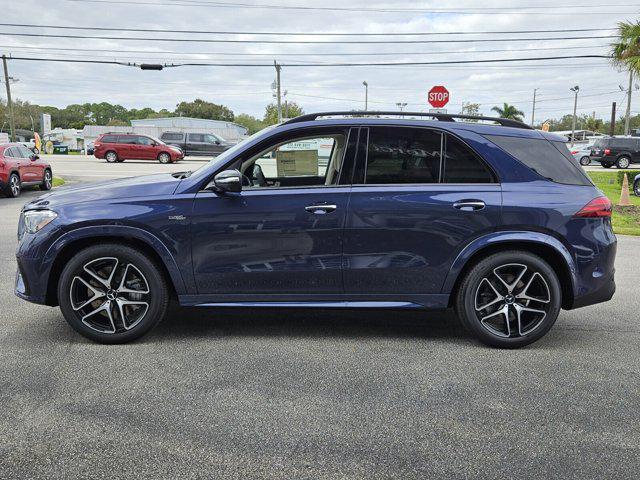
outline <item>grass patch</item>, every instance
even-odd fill
[[[65,180],[59,177],[54,177],[53,179],[52,186],[55,187],[61,186],[65,184]]]
[[[640,198],[634,195],[632,189],[633,176],[629,177],[631,207],[619,207],[615,205],[619,202],[622,187],[618,180],[618,172],[593,172],[589,171],[588,175],[596,185],[611,201],[614,206],[612,219],[613,229],[616,234],[631,235],[635,235],[640,236]]]

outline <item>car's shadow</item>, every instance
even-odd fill
[[[467,339],[471,338],[451,311],[441,312],[429,312],[418,310],[309,309],[255,308],[173,308],[162,323],[142,341],[151,342],[173,337],[241,336],[252,337],[359,337],[417,337],[422,338]]]

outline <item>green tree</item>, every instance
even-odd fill
[[[612,62],[617,66],[623,69],[629,70],[637,75],[640,74],[640,21],[634,22],[622,22],[618,23],[618,30],[619,40],[611,45],[611,52]]]
[[[497,112],[499,117],[511,119],[519,121],[523,121],[524,111],[518,110],[515,106],[504,103],[502,108],[498,107],[499,106],[494,106],[491,110]]]
[[[460,114],[464,115],[477,116],[479,115],[480,105],[481,104],[469,102],[463,102],[462,105],[461,109]]]
[[[265,123],[261,120],[258,119],[250,115],[246,114],[240,114],[235,117],[234,122],[247,128],[250,135],[260,130],[265,127]]]
[[[304,114],[304,110],[297,103],[293,102],[286,101],[282,103],[282,118],[294,118],[300,116]],[[264,123],[267,125],[272,125],[278,123],[277,108],[277,104],[273,103],[266,106],[265,110]]]
[[[197,99],[191,102],[182,102],[177,105],[174,113],[177,116],[182,116],[196,118],[229,121],[234,121],[234,112],[225,106],[216,104],[199,99]]]

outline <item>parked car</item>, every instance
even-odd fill
[[[640,197],[640,174],[639,174],[635,176],[633,184],[633,190],[635,195]]]
[[[23,187],[30,186],[38,186],[42,190],[48,191],[52,188],[53,176],[51,167],[48,163],[41,160],[39,156],[20,143],[8,143],[0,145],[0,189],[6,196],[11,198],[19,196]]]
[[[122,162],[127,159],[146,160],[157,160],[161,163],[167,164],[178,161],[185,156],[179,148],[166,144],[162,141],[150,136],[135,134],[102,134],[94,143],[94,151],[93,155],[97,158],[104,158],[108,163]]]
[[[571,149],[571,153],[576,160],[583,166],[587,166],[590,165],[591,161],[590,155],[594,145],[575,145],[573,149]]]
[[[177,146],[187,155],[194,156],[216,156],[232,147],[234,143],[228,141],[217,135],[210,133],[192,133],[170,132],[163,132],[161,138],[165,143]]]
[[[473,117],[499,125],[455,121],[456,115],[410,114],[444,121],[397,118],[397,112],[367,112],[353,118],[353,111],[304,115],[258,132],[194,172],[165,173],[61,190],[26,204],[19,218],[15,293],[30,302],[59,307],[70,325],[81,334],[100,343],[122,343],[142,336],[164,317],[170,297],[183,306],[208,307],[416,308],[426,310],[454,309],[466,327],[485,344],[501,347],[519,347],[537,341],[551,329],[561,309],[573,309],[609,300],[615,292],[614,271],[616,240],[611,224],[611,203],[593,184],[571,156],[561,136],[537,131],[515,120]],[[317,145],[332,145],[326,168],[320,165]],[[261,165],[276,160],[270,174]]]
[[[614,165],[620,169],[628,168],[631,163],[636,163],[640,161],[640,137],[608,137],[596,140],[591,151],[590,159],[601,163],[604,168],[609,168]]]

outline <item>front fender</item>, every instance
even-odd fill
[[[485,248],[502,243],[531,243],[553,248],[564,259],[571,278],[573,295],[577,292],[578,282],[577,267],[571,254],[567,248],[557,239],[550,235],[541,232],[525,231],[503,231],[488,234],[478,238],[473,241],[461,250],[454,261],[443,286],[442,293],[451,293],[458,277],[467,263],[476,253]]]
[[[75,241],[86,238],[91,238],[98,239],[102,237],[134,238],[146,244],[156,252],[161,259],[169,274],[176,291],[178,295],[189,293],[174,257],[161,240],[151,233],[140,228],[124,225],[98,225],[78,228],[68,232],[59,237],[48,249],[44,256],[43,263],[45,265],[51,266],[63,248]]]

